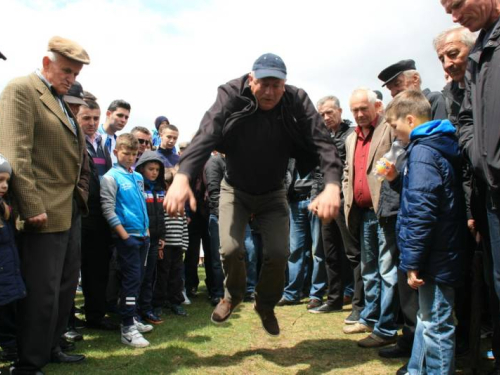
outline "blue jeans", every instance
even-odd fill
[[[365,306],[361,313],[360,323],[373,328],[375,334],[383,338],[391,338],[397,335],[397,327],[395,323],[395,319],[399,306],[397,290],[397,252],[395,236],[395,224],[396,218],[382,218],[380,222],[373,210],[363,210],[361,224],[361,273],[364,284],[365,300]]]
[[[454,300],[454,288],[442,284],[438,284],[430,280],[425,280],[425,284],[419,288],[419,310],[417,316],[417,323],[411,357],[408,366],[408,373],[412,375],[434,374],[445,375],[454,374],[455,329],[452,315]]]
[[[248,295],[255,292],[255,288],[258,282],[259,271],[259,260],[262,256],[262,242],[259,234],[254,231],[248,223],[245,230],[245,235],[244,244],[246,252],[245,258],[246,264],[247,279],[246,294]]]
[[[213,214],[210,214],[209,219],[209,229],[211,258],[211,264],[213,275],[213,286],[210,294],[212,298],[222,298],[224,295],[224,288],[223,286],[224,276],[222,268],[222,264],[220,254],[219,222],[217,216]]]
[[[300,295],[304,285],[308,260],[307,252],[310,248],[313,258],[313,264],[311,286],[309,298],[314,299],[322,299],[326,291],[327,286],[325,257],[321,237],[321,222],[318,217],[312,214],[307,208],[310,203],[310,199],[289,203],[290,211],[290,256],[288,260],[288,283],[284,291],[284,298],[290,301],[296,301],[300,300]]]

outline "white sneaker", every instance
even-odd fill
[[[153,330],[153,326],[148,324],[145,324],[139,321],[135,318],[134,319],[134,323],[139,333],[145,333],[149,332]]]
[[[149,341],[146,340],[138,330],[136,326],[132,325],[133,326],[121,327],[121,342],[126,345],[137,348],[142,348],[146,347],[150,345]]]
[[[184,298],[184,302],[183,300],[182,304],[187,305],[191,305],[191,301],[190,300],[187,296],[185,289],[184,289],[182,293]]]

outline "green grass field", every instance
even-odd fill
[[[112,333],[83,329],[84,341],[78,343],[76,352],[86,354],[87,360],[82,363],[73,365],[50,365],[45,368],[46,374],[248,374],[357,374],[394,374],[399,367],[404,364],[404,360],[388,360],[378,357],[376,349],[359,349],[355,341],[366,335],[346,335],[342,333],[343,320],[350,312],[350,306],[346,306],[341,313],[313,314],[307,313],[305,304],[275,308],[282,332],[280,338],[272,338],[265,333],[251,303],[242,304],[225,325],[215,325],[209,320],[213,308],[208,302],[206,291],[202,288],[196,298],[192,299],[193,304],[186,307],[190,317],[177,317],[168,312],[163,315],[165,321],[145,336],[152,344],[146,349],[133,349],[121,344],[118,331]],[[485,361],[481,364],[484,372],[492,364]],[[459,367],[467,367],[467,359],[459,361]],[[472,373],[466,370],[458,370],[462,374]],[[80,295],[76,304],[82,304]]]

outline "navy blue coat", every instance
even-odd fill
[[[402,178],[401,205],[397,222],[398,244],[401,254],[400,269],[405,272],[409,270],[418,270],[421,278],[452,286],[460,285],[462,280],[463,260],[463,248],[467,231],[465,209],[461,184],[461,168],[460,153],[455,133],[455,129],[448,120],[436,120],[424,124],[414,129],[410,135],[410,144],[407,151],[408,157]]]
[[[13,225],[11,221],[6,221],[2,218],[0,218],[1,227],[0,228],[0,306],[5,305],[15,300],[22,298],[26,296],[26,289],[21,275],[20,266],[20,262],[17,248],[15,244]],[[3,205],[2,199],[0,197],[0,204]]]

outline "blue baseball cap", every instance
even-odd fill
[[[252,71],[254,72],[255,78],[259,79],[261,78],[272,77],[285,80],[287,73],[286,67],[282,59],[278,56],[274,54],[270,53],[266,53],[258,58],[253,64]]]

